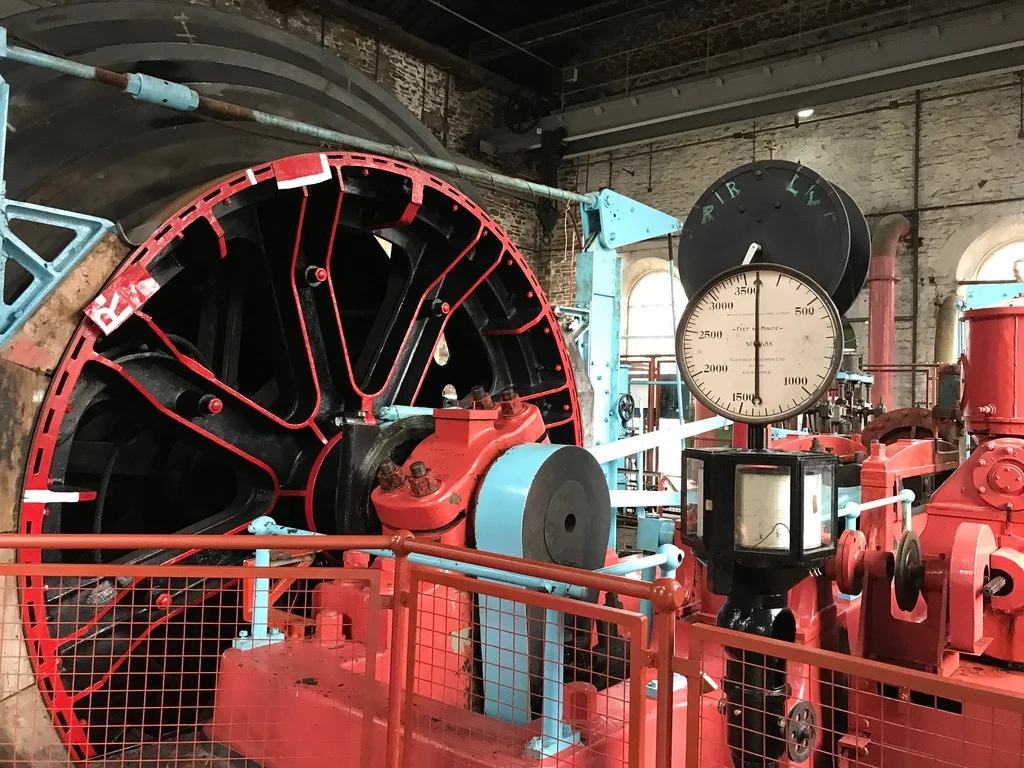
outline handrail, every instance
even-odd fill
[[[0,551],[36,549],[45,550],[211,550],[254,551],[258,549],[309,552],[312,546],[321,551],[376,550],[391,550],[398,557],[415,554],[455,561],[539,579],[584,587],[595,592],[609,592],[668,606],[675,598],[673,590],[657,589],[656,584],[570,567],[521,559],[493,553],[421,541],[408,532],[400,532],[392,536],[350,536],[328,535],[314,537],[302,536],[179,534],[0,534]],[[116,562],[102,567],[117,567]]]

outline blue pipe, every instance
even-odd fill
[[[543,703],[542,708],[542,734],[545,739],[549,739],[557,743],[561,736],[562,724],[563,665],[564,661],[563,646],[562,613],[548,608],[545,612]]]
[[[266,640],[269,636],[268,628],[269,620],[269,594],[270,582],[268,578],[256,578],[254,584],[254,597],[252,613],[252,639],[257,640]],[[260,568],[266,568],[270,566],[270,551],[266,549],[257,549],[255,553],[255,567]]]
[[[573,597],[579,599],[585,599],[589,593],[588,588],[576,585],[570,585],[507,572],[501,570],[411,553],[407,558],[413,563],[505,583],[547,593]],[[394,558],[394,553],[389,550],[360,550],[364,553],[380,557]]]
[[[407,406],[399,405],[390,405],[381,407],[376,415],[379,420],[383,421],[392,422],[411,417],[418,416],[432,416],[435,409],[426,407]]]
[[[7,44],[7,30],[0,26],[0,57],[117,87],[138,99],[180,111],[194,111],[214,117],[257,123],[344,147],[387,157],[421,167],[501,188],[538,197],[586,205],[595,209],[599,202],[597,193],[579,194],[493,172],[482,168],[440,159],[432,156],[223,101],[201,96],[197,91],[184,85],[138,73],[125,74],[81,64],[70,60]]]
[[[669,257],[670,297],[673,332],[678,322],[676,313],[675,294],[674,286],[675,282],[674,261],[671,253]],[[680,366],[677,361],[675,380],[677,392],[677,404],[680,424],[682,423],[684,410],[683,391]],[[669,235],[669,241],[671,244],[671,235]]]

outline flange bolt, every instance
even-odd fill
[[[318,286],[327,280],[328,276],[327,270],[323,267],[310,266],[305,271],[305,278],[308,284],[313,287]]]
[[[507,419],[512,418],[521,413],[526,409],[518,395],[510,388],[505,388],[500,394],[499,408],[501,417]]]
[[[388,493],[393,492],[401,488],[405,483],[405,478],[403,474],[396,464],[392,461],[386,460],[379,466],[377,478],[380,486],[383,491]]]
[[[411,495],[418,498],[429,494],[436,490],[438,486],[429,467],[423,461],[416,461],[410,467],[410,475],[409,482]]]
[[[473,409],[480,410],[492,410],[495,406],[491,396],[482,386],[478,385],[471,388],[471,397],[473,405]]]
[[[219,398],[213,395],[208,394],[201,397],[199,401],[199,407],[200,413],[214,415],[221,413],[224,407],[223,401]]]

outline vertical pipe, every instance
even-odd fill
[[[652,432],[660,428],[660,390],[658,384],[660,371],[653,354],[648,361],[648,399],[647,412],[648,416],[646,428],[646,432]],[[654,466],[655,448],[651,448],[646,453],[645,468]],[[638,475],[638,490],[644,490],[644,485]]]
[[[950,365],[955,363],[957,359],[957,337],[958,299],[957,294],[954,292],[947,295],[937,310],[934,346],[934,363]]]
[[[695,672],[688,675],[687,682],[686,745],[686,754],[684,764],[685,768],[700,768],[700,728],[702,688],[701,667],[700,660],[704,658],[703,638],[697,625],[690,631],[689,660],[695,665]]]
[[[676,309],[674,284],[675,280],[674,263],[672,257],[672,237],[670,233],[668,238],[670,254],[669,259],[670,293],[670,298],[673,334],[678,324]],[[682,410],[683,406],[681,370],[680,365],[677,360],[676,369],[676,387],[680,417],[680,422],[682,422]]]
[[[657,698],[656,729],[658,736],[656,747],[655,764],[656,768],[672,768],[673,737],[672,730],[674,715],[674,683],[673,660],[675,649],[675,635],[676,623],[675,610],[667,604],[664,598],[654,600],[655,610],[653,626],[657,644],[656,661]],[[678,585],[678,590],[672,588],[673,592],[679,592],[679,603],[681,603],[682,586],[674,580],[659,579],[655,589],[667,582]]]
[[[874,375],[873,391],[876,399],[888,410],[893,409],[893,366],[895,354],[895,305],[896,255],[899,241],[910,232],[910,221],[899,213],[884,217],[878,224],[872,236],[872,252],[869,268],[869,308],[868,371]]]
[[[913,170],[913,228],[910,246],[912,258],[912,306],[911,361],[913,365],[911,376],[911,396],[908,405],[913,406],[918,405],[916,385],[918,373],[916,365],[919,359],[918,342],[919,329],[920,273],[920,182],[921,148],[922,92],[918,89],[915,93],[915,128]]]
[[[556,752],[561,750],[562,728],[563,662],[562,623],[562,613],[548,608],[545,612],[545,624],[543,676],[542,735],[545,741],[549,739],[554,742]]]
[[[0,199],[6,198],[5,165],[7,133],[10,85],[0,77],[0,118],[3,122],[0,125]]]
[[[266,578],[255,578],[254,583],[254,593],[252,615],[252,637],[256,640],[266,640],[269,636],[268,632],[269,612],[269,598],[270,580]],[[255,568],[266,568],[270,566],[270,551],[266,549],[256,549],[255,554]]]
[[[405,653],[408,628],[409,582],[409,564],[407,554],[403,551],[395,551],[395,567],[392,612],[391,654],[389,672],[388,716],[385,751],[385,768],[401,768],[403,682],[403,672],[405,672]]]

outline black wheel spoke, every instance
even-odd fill
[[[303,470],[308,470],[308,462],[300,458],[316,450],[318,440],[312,431],[287,427],[225,387],[218,390],[168,355],[146,352],[126,356],[115,361],[104,361],[102,365],[143,396],[160,415],[267,472],[272,477],[276,487],[293,490],[303,490],[305,481]],[[212,412],[212,402],[206,398],[212,398],[220,403],[216,412]]]

